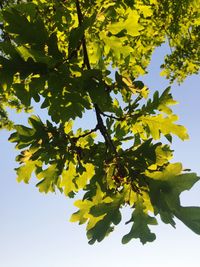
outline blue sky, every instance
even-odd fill
[[[70,223],[68,221],[71,213],[75,211],[71,201],[59,194],[51,194],[45,195],[38,192],[33,183],[28,185],[16,183],[14,168],[18,166],[15,161],[16,152],[13,145],[7,142],[8,135],[4,130],[0,134],[0,161],[1,173],[0,202],[0,266],[5,267],[62,267],[66,266],[75,267],[93,267],[108,266],[121,267],[122,265],[144,267],[158,267],[179,266],[184,267],[188,266],[199,267],[199,259],[200,237],[187,228],[177,220],[177,230],[171,227],[162,223],[158,226],[151,228],[157,235],[157,240],[144,246],[136,240],[126,245],[121,245],[121,237],[129,231],[129,226],[120,225],[109,237],[102,242],[92,246],[88,245],[85,233],[85,227]],[[200,122],[199,118],[200,114],[200,92],[199,88],[200,80],[200,76],[191,76],[180,86],[174,85],[172,91],[175,98],[180,103],[173,109],[180,116],[180,123],[185,125],[188,129],[190,136],[190,140],[183,142],[175,138],[173,146],[175,150],[174,160],[182,162],[185,168],[190,168],[200,175]],[[166,48],[158,48],[149,68],[149,74],[143,80],[148,84],[151,90],[164,90],[168,85],[169,82],[159,76],[159,66],[166,51]],[[182,203],[186,205],[200,205],[200,182],[189,192],[182,193]],[[124,210],[124,220],[127,220],[127,212]],[[23,116],[18,114],[19,120],[24,120]],[[45,113],[40,115],[45,118]],[[12,117],[17,117],[13,113]]]

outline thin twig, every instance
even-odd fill
[[[74,140],[72,141],[78,141],[78,139],[83,138],[91,134],[92,133],[97,131],[98,129],[97,125],[95,128],[90,130],[90,131],[76,137],[74,137],[70,138]]]
[[[113,114],[109,115],[103,112],[101,112],[101,116],[102,114],[105,118],[106,117],[120,121],[126,120],[125,119],[125,117],[118,117],[111,115]]]

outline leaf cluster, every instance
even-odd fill
[[[183,140],[189,139],[186,128],[178,123],[178,116],[174,114],[171,106],[176,104],[168,86],[162,93],[156,91],[152,98],[148,97],[149,89],[138,77],[146,73],[154,49],[168,40],[172,51],[165,58],[163,74],[172,81],[182,81],[187,75],[195,73],[199,70],[199,1],[166,1],[148,0],[126,1],[79,0],[59,1],[34,0],[5,3],[1,7],[0,19],[2,29],[0,47],[0,128],[15,129],[9,138],[20,152],[16,159],[20,166],[16,169],[18,181],[28,183],[32,176],[36,176],[38,191],[46,193],[59,191],[67,197],[73,198],[81,191],[83,198],[75,201],[75,205],[78,209],[71,217],[72,222],[86,223],[87,236],[90,244],[101,241],[114,230],[115,225],[121,222],[121,210],[126,206],[130,206],[130,232],[121,239],[124,244],[135,238],[139,238],[142,243],[151,242],[156,238],[149,226],[158,224],[156,216],[160,215],[162,222],[175,226],[175,218],[179,219],[195,232],[200,235],[200,207],[182,207],[180,201],[180,193],[190,189],[199,179],[195,173],[184,173],[181,163],[171,163],[173,152],[170,147],[174,135]],[[34,102],[38,102],[41,108],[48,110],[48,118],[45,122],[33,113],[29,118],[28,125],[17,125],[9,121],[6,107],[29,111]],[[94,113],[93,127],[78,128],[74,127],[78,120],[78,125],[83,118],[90,120],[91,113]]]

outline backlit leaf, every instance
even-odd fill
[[[133,222],[133,225],[129,233],[123,237],[122,242],[124,244],[128,243],[131,239],[135,238],[139,238],[142,243],[145,244],[146,242],[150,242],[154,241],[156,237],[154,233],[151,232],[148,226],[149,225],[156,225],[157,223],[156,219],[147,214],[144,209],[145,209],[145,207],[140,199],[136,203],[134,211],[133,211],[131,219],[126,223],[130,223]]]

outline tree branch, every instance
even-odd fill
[[[108,146],[111,148],[116,156],[117,158],[118,156],[118,152],[117,154],[116,148],[105,126],[101,117],[102,112],[98,106],[97,104],[94,104],[97,120],[97,127],[101,133],[104,138],[107,145]]]
[[[111,148],[116,156],[117,158],[118,156],[118,152],[117,154],[116,148],[105,126],[101,117],[101,113],[103,116],[104,114],[96,103],[94,103],[95,110],[96,114],[97,122],[96,130],[99,129],[106,142],[107,146]],[[92,69],[91,68],[88,55],[86,44],[85,35],[83,35],[82,42],[83,51],[84,63],[88,70]],[[79,0],[76,0],[76,4],[77,14],[78,16],[79,26],[81,26],[83,21],[83,17],[80,6]]]
[[[88,70],[91,69],[91,68],[88,55],[86,44],[85,37],[85,35],[83,35],[82,42],[83,52],[84,60],[84,64],[87,68]],[[77,12],[79,23],[80,27],[81,26],[83,21],[83,17],[80,6],[79,0],[76,0],[76,6]]]

